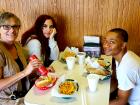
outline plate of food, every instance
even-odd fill
[[[62,51],[61,60],[62,62],[66,62],[66,58],[69,57],[75,57],[76,55],[76,53],[72,51],[64,51],[63,53]]]
[[[58,81],[58,82],[52,90],[52,96],[60,97],[63,98],[68,99],[73,97],[77,97],[76,96],[79,89],[79,86],[77,81],[73,79],[64,79],[66,80]]]
[[[93,74],[91,73],[96,74],[98,74],[100,76],[100,80],[105,80],[110,78],[112,73],[111,72],[110,70],[99,69],[95,68],[86,68],[87,72],[87,74]]]
[[[68,95],[68,96],[73,94],[78,91],[79,87],[78,83],[74,80],[72,79],[66,79],[66,80],[60,83],[58,89],[59,94]]]
[[[57,77],[53,75],[48,75],[46,76],[41,76],[35,81],[35,85],[38,89],[42,90],[46,90],[54,86],[57,80]]]
[[[98,74],[100,76],[100,80],[105,80],[110,78],[112,73],[111,68],[111,63],[106,59],[101,58],[93,59],[87,58],[86,61],[86,70],[87,74],[93,73],[94,74]]]

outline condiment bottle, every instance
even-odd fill
[[[41,75],[47,75],[48,73],[48,71],[44,65],[40,66],[40,67],[36,69]],[[29,57],[29,61],[31,61],[35,59],[39,59],[35,56],[37,55],[32,55]]]

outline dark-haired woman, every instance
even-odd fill
[[[32,28],[25,32],[22,37],[21,42],[23,46],[27,49],[29,56],[33,54],[35,54],[39,59],[43,61],[44,65],[48,67],[51,64],[53,60],[57,60],[59,55],[59,49],[57,43],[54,38],[57,32],[56,31],[56,24],[54,20],[51,16],[46,15],[42,15],[38,17],[35,23]]]
[[[54,72],[54,68],[49,65],[51,64],[53,60],[57,60],[59,55],[59,49],[54,37],[56,37],[56,24],[54,20],[51,16],[46,15],[42,15],[40,16],[39,16],[35,22],[35,23],[32,27],[32,28],[25,32],[22,37],[21,42],[23,46],[26,50],[25,49],[27,57],[27,58],[32,55],[34,54],[35,55],[40,59],[50,72]],[[35,80],[40,76],[37,72],[33,72],[30,76],[30,82],[31,86],[34,85]]]

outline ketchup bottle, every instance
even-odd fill
[[[42,66],[36,69],[41,75],[47,75],[48,74],[48,70],[45,68],[46,67],[42,65]],[[29,57],[29,61],[31,61],[35,59],[39,59],[35,56],[37,55],[32,55]]]

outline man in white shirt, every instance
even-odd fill
[[[140,93],[140,59],[136,54],[131,51],[128,51],[127,49],[128,35],[126,31],[120,28],[114,28],[116,29],[112,29],[106,33],[105,37],[103,39],[103,48],[106,55],[111,55],[115,58],[116,64],[116,76],[118,83],[118,97],[115,99],[111,101],[110,101],[109,105],[125,105],[128,103],[131,105],[140,105],[140,98],[138,94]]]

